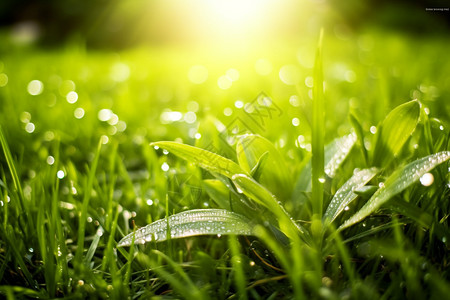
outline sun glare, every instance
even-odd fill
[[[292,0],[192,0],[188,1],[182,0],[165,0],[151,11],[152,16],[149,20],[154,24],[148,28],[153,28],[153,34],[164,40],[183,40],[196,42],[200,41],[213,42],[234,42],[245,43],[255,39],[272,37],[296,27],[294,24],[299,21],[299,2]],[[170,22],[161,23],[161,20],[170,20]]]

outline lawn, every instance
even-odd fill
[[[363,32],[342,34],[326,31],[319,47],[319,35],[279,40],[268,48],[263,44],[252,47],[203,47],[188,45],[143,46],[121,51],[89,50],[77,39],[58,49],[8,44],[0,49],[0,293],[7,298],[111,298],[264,299],[317,298],[332,299],[443,298],[450,293],[448,216],[450,211],[449,141],[450,109],[449,40],[438,36],[413,36],[369,28]]]

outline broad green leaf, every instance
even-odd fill
[[[167,150],[173,154],[189,162],[196,163],[201,167],[211,172],[218,173],[230,178],[235,174],[243,173],[248,174],[241,167],[234,162],[226,158],[212,152],[196,147],[175,142],[165,141],[159,142],[151,143],[152,146],[157,146]]]
[[[264,206],[277,217],[282,231],[285,234],[291,238],[297,237],[300,232],[303,238],[305,237],[306,230],[303,228],[292,219],[288,213],[274,195],[269,192],[266,188],[257,182],[253,179],[244,174],[235,174],[232,179],[235,184],[240,191],[248,197],[252,199],[256,202]]]
[[[292,178],[289,173],[286,163],[282,156],[270,141],[258,135],[251,134],[247,134],[238,139],[236,147],[237,158],[240,166],[249,173],[257,166],[260,159],[266,152],[268,157],[264,158],[264,163],[261,167],[261,175],[258,181],[269,190],[281,199],[285,199],[290,197],[290,192],[292,189]]]
[[[443,152],[437,153],[414,161],[393,173],[380,188],[374,194],[368,201],[357,213],[347,220],[338,228],[341,230],[348,227],[362,220],[369,215],[394,196],[401,192],[411,185],[416,182],[425,174],[438,165],[446,161],[450,158],[450,151],[445,151]]]
[[[357,172],[336,192],[327,209],[323,217],[324,222],[333,222],[336,218],[352,201],[356,199],[358,195],[354,193],[354,190],[362,187],[374,177],[378,172],[378,168],[372,168],[368,169],[364,169]]]
[[[225,235],[229,234],[238,235],[253,235],[253,227],[250,221],[245,217],[236,213],[231,212],[224,209],[197,209],[183,212],[173,215],[165,219],[161,219],[135,231],[135,238],[136,244],[142,244],[153,241],[158,242],[168,240],[168,232],[171,239],[182,238],[201,235]],[[134,233],[130,233],[118,242],[118,247],[130,246],[133,238]]]
[[[420,114],[420,104],[417,100],[413,100],[397,107],[388,114],[379,127],[377,131],[376,142],[373,154],[373,165],[381,167],[387,165],[401,150],[408,139],[414,131],[419,120]]]

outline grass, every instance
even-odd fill
[[[159,49],[136,49],[118,54],[87,52],[80,47],[48,51],[23,48],[1,53],[0,73],[6,74],[9,82],[0,88],[1,161],[0,174],[0,293],[8,299],[21,298],[89,297],[253,299],[298,298],[437,298],[448,294],[449,140],[449,107],[446,97],[450,91],[447,61],[436,62],[435,57],[444,57],[449,42],[433,38],[417,43],[402,36],[371,31],[343,41],[327,35],[313,69],[315,41],[305,39],[290,47],[280,46],[239,55],[216,52],[208,54],[191,48],[186,51]],[[190,66],[199,64],[208,67],[208,79],[200,86],[187,80]],[[231,68],[239,69],[239,79],[224,91],[217,86],[217,79]],[[253,66],[259,57],[271,62],[274,71],[267,75],[256,74]],[[26,90],[32,80],[43,82],[43,91],[34,96]],[[73,90],[78,97],[75,102],[66,95]],[[324,76],[325,90],[316,84]],[[284,76],[277,71],[287,65]]]

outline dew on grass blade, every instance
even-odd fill
[[[165,172],[166,172],[170,169],[169,165],[165,162],[161,165],[161,169]]]
[[[396,195],[401,192],[414,183],[420,180],[421,177],[428,173],[434,168],[440,164],[450,159],[450,151],[445,151],[434,154],[415,160],[402,168],[394,172],[380,187],[366,203],[357,213],[347,220],[339,228],[340,230],[350,226],[362,220],[380,207],[386,202]]]
[[[434,177],[432,173],[426,173],[420,177],[420,181],[423,186],[427,186],[427,187],[432,185],[434,181]]]
[[[202,235],[222,235],[226,234],[245,235],[252,235],[252,227],[249,220],[243,216],[223,209],[197,209],[179,213],[168,217],[168,219],[161,219],[137,230],[137,231],[126,236],[118,243],[118,247],[130,246],[134,235],[136,241],[146,242],[154,240],[159,242],[167,240],[167,233],[170,232],[170,237],[174,239]]]

